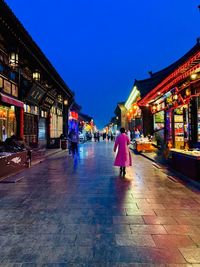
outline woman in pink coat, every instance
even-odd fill
[[[120,130],[121,133],[116,139],[114,147],[114,151],[115,153],[118,147],[118,149],[117,154],[115,159],[114,166],[119,166],[120,168],[120,174],[121,176],[122,172],[124,177],[126,173],[126,169],[125,168],[129,166],[132,166],[132,161],[131,156],[128,145],[130,144],[130,140],[126,134],[125,135],[125,130],[126,129],[122,128]]]

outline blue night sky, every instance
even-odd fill
[[[16,0],[6,0],[7,3],[54,66],[76,96],[76,102],[82,106],[82,112],[94,117],[96,124],[101,128],[108,122],[112,116],[117,103],[126,100],[130,92],[135,79],[144,79],[149,77],[148,71],[156,72],[174,62],[190,49],[196,43],[196,39],[200,34],[200,13],[196,7],[200,4],[200,0],[100,0]]]

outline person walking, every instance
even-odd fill
[[[72,129],[69,134],[69,138],[71,145],[71,149],[73,157],[78,154],[78,147],[79,137],[78,133],[74,130],[76,129]]]
[[[97,135],[97,141],[100,142],[100,134],[98,130]]]
[[[114,152],[118,151],[114,162],[114,166],[116,166],[120,167],[120,175],[124,175],[122,176],[124,177],[126,173],[126,167],[132,166],[132,164],[131,153],[130,153],[128,145],[130,144],[130,140],[126,134],[125,133],[125,129],[123,128],[120,129],[121,134],[116,137],[114,148]]]

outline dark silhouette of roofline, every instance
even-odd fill
[[[151,77],[146,79],[140,80],[135,79],[135,81],[134,85],[136,85],[141,94],[142,98],[143,97],[147,94],[154,88],[163,80],[184,63],[197,52],[200,50],[200,40],[198,39],[197,38],[197,42],[189,51],[176,61],[167,67],[161,70],[154,73],[151,73]]]
[[[52,64],[47,58],[45,55],[36,43],[32,38],[28,32],[4,0],[0,0],[0,19],[4,24],[16,40],[18,44],[19,42],[26,50],[38,63],[41,67],[50,77],[68,96],[72,98],[74,94],[69,88],[67,85],[58,73]]]

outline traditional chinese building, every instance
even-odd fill
[[[171,72],[167,75],[143,97],[139,101],[139,107],[147,107],[151,112],[153,116],[153,129],[154,133],[160,131],[165,141],[170,142],[173,147],[183,149],[187,146],[192,147],[199,146],[200,140],[199,117],[199,106],[200,84],[200,44],[199,40],[193,48],[174,64],[170,66]]]
[[[140,99],[138,103],[141,108],[147,108],[152,113],[153,119],[152,124],[153,128],[153,132],[157,139],[163,140],[167,147],[171,149],[172,157],[172,164],[174,168],[192,178],[198,180],[200,176],[200,154],[199,150],[200,146],[200,43],[198,39],[196,45],[190,50],[183,57],[173,64],[168,67],[171,72],[167,75],[148,92],[145,96]]]
[[[5,139],[13,135],[24,139],[27,144],[31,146],[46,146],[55,147],[59,145],[59,138],[61,134],[67,135],[68,127],[68,111],[69,107],[73,101],[74,95],[38,46],[11,10],[4,1],[0,1],[0,141],[5,141]]]
[[[196,45],[182,57],[178,60],[166,68],[154,73],[149,72],[150,76],[151,77],[143,80],[135,80],[133,87],[129,96],[127,100],[124,105],[127,110],[126,115],[126,119],[130,130],[133,128],[139,128],[144,135],[145,136],[154,134],[159,135],[164,139],[170,139],[166,137],[165,125],[165,117],[163,111],[166,107],[163,106],[165,101],[160,100],[165,97],[159,89],[165,81],[166,85],[170,87],[168,84],[169,77],[175,77],[174,73],[176,73],[177,69],[185,63],[187,63],[190,58],[198,53],[199,49],[199,40]],[[189,75],[183,74],[187,76],[182,80],[191,79]],[[195,82],[194,80],[190,80],[190,84]],[[194,133],[193,134],[193,143],[195,142]],[[180,83],[175,78],[175,83]],[[192,64],[196,65],[195,59]],[[171,89],[174,90],[172,85]],[[191,73],[193,70],[191,68]],[[170,84],[172,83],[170,80]],[[196,68],[196,66],[193,67]]]
[[[116,118],[115,122],[117,126],[118,131],[121,127],[127,128],[126,127],[127,124],[126,117],[127,110],[124,105],[126,103],[122,102],[119,102],[116,107],[114,111],[115,115],[116,115],[115,120]]]

